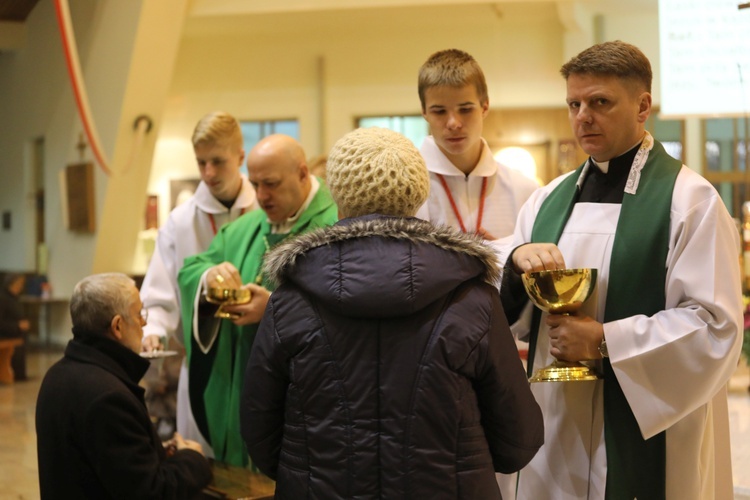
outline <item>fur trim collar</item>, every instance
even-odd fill
[[[501,271],[496,253],[478,235],[461,233],[450,227],[434,225],[421,219],[390,217],[383,217],[373,218],[357,218],[346,224],[340,224],[306,233],[279,245],[266,256],[263,273],[278,286],[285,281],[285,275],[295,264],[297,258],[311,249],[347,240],[374,236],[386,238],[403,239],[418,243],[424,243],[434,245],[444,250],[463,253],[477,258],[484,264],[485,270],[483,280],[496,287],[499,283]]]

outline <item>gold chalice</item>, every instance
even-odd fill
[[[522,274],[522,279],[527,293],[535,305],[542,310],[551,314],[570,314],[578,311],[594,290],[597,278],[597,269],[582,268],[578,269],[563,269],[542,271]],[[567,362],[557,360],[548,366],[537,370],[531,378],[529,382],[574,381],[589,381],[601,378],[593,369],[579,362]]]
[[[251,293],[249,289],[241,289],[218,287],[211,287],[207,289],[206,298],[209,303],[220,305],[214,315],[215,317],[227,319],[235,319],[240,316],[234,313],[230,313],[223,310],[223,306],[228,305],[244,304],[250,301],[251,297]]]

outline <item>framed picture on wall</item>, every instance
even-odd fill
[[[147,195],[146,209],[145,216],[145,229],[158,229],[158,195]]]
[[[62,185],[64,196],[65,209],[67,214],[67,227],[72,232],[95,233],[94,169],[92,163],[87,162],[67,165],[64,170],[64,177]]]
[[[170,210],[175,208],[177,206],[186,201],[194,194],[200,182],[200,178],[194,178],[190,179],[186,179],[170,180]]]

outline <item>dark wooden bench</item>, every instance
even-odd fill
[[[11,360],[16,347],[23,344],[23,339],[19,338],[12,338],[10,339],[0,339],[0,383],[7,384],[13,384],[14,380],[14,373],[11,364]]]

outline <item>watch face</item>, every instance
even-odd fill
[[[605,358],[609,357],[608,355],[608,351],[607,347],[606,340],[603,340],[598,349],[602,357]]]

